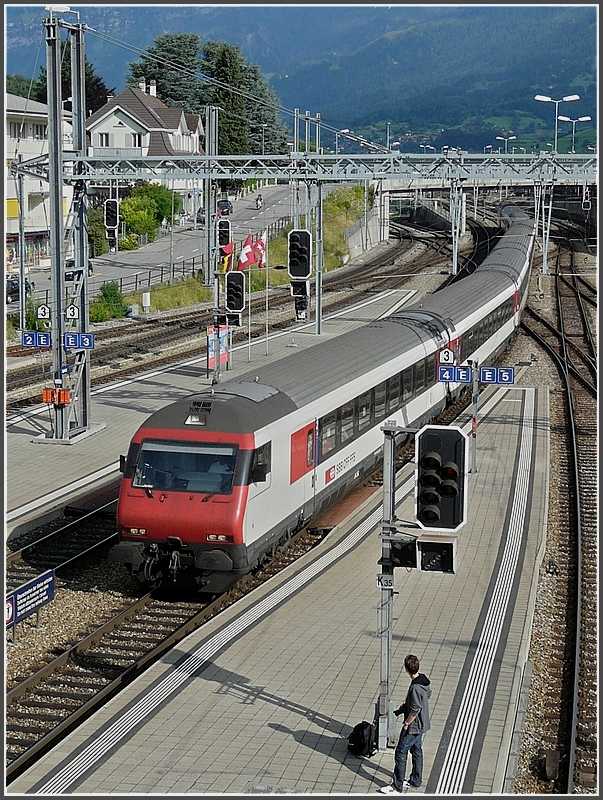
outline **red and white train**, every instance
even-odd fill
[[[110,552],[110,559],[125,564],[143,583],[152,586],[171,581],[209,593],[223,593],[283,537],[292,534],[372,471],[382,457],[384,421],[392,420],[400,426],[417,428],[430,421],[463,389],[463,385],[437,382],[437,370],[441,349],[453,349],[459,366],[471,359],[482,365],[493,363],[516,333],[527,293],[535,236],[535,224],[517,207],[504,206],[503,213],[509,226],[497,245],[473,274],[387,317],[254,371],[249,378],[224,382],[169,405],[151,415],[133,437],[125,463],[117,511],[119,542]]]

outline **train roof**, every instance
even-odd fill
[[[433,351],[434,343],[448,344],[447,335],[470,310],[482,307],[495,296],[509,289],[514,270],[520,268],[523,246],[516,252],[513,246],[503,254],[499,244],[469,279],[457,282],[387,317],[318,343],[265,366],[255,366],[237,380],[228,380],[157,411],[145,422],[143,427],[170,428],[184,428],[192,408],[211,408],[211,429],[238,432],[252,431],[329,394],[363,376],[371,370],[389,363],[401,354],[423,346],[425,352]],[[531,229],[524,212],[510,208],[510,232],[516,226],[522,240]]]

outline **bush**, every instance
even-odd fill
[[[126,316],[128,307],[117,283],[115,281],[105,284],[101,287],[100,294],[89,306],[89,316],[90,322],[103,322],[113,318],[121,318]]]
[[[126,251],[134,250],[138,249],[139,245],[139,238],[138,234],[134,233],[128,233],[123,239],[119,241],[118,245],[118,249]]]

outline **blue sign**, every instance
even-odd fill
[[[472,379],[472,368],[469,366],[460,366],[455,368],[456,374],[455,381],[462,383],[471,383]]]
[[[42,606],[54,600],[54,571],[50,570],[23,585],[6,597],[5,615],[6,627],[19,622],[34,613]]]
[[[94,334],[88,333],[64,333],[64,347],[68,349],[94,349]]]
[[[471,367],[467,366],[460,367],[454,366],[444,366],[440,365],[438,368],[438,381],[444,382],[470,383],[472,379]]]
[[[22,331],[22,346],[27,347],[51,347],[51,336],[49,332],[26,331]]]
[[[514,368],[510,367],[480,367],[480,382],[488,384],[505,384],[510,385],[514,384]]]

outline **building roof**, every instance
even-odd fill
[[[139,88],[127,87],[120,94],[109,99],[106,104],[85,120],[88,130],[98,121],[119,108],[131,116],[150,132],[150,142],[148,155],[174,155],[180,152],[173,149],[169,140],[169,133],[178,129],[183,119],[188,130],[196,132],[200,125],[200,116],[185,114],[181,109],[167,106],[154,95],[147,94]]]
[[[48,115],[48,106],[46,104],[9,93],[5,93],[5,113],[17,113],[21,114],[26,113],[41,114]]]

